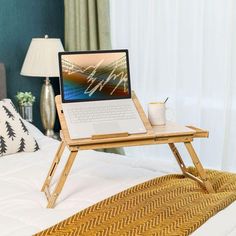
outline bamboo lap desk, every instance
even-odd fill
[[[62,110],[61,103],[61,97],[56,95],[56,105],[62,130],[61,131],[61,136],[62,140],[50,168],[47,176],[41,190],[46,195],[48,202],[47,208],[53,208],[58,197],[62,190],[68,176],[71,168],[79,150],[85,150],[120,147],[135,146],[161,144],[168,144],[182,171],[184,176],[192,179],[200,183],[209,193],[214,191],[211,184],[208,179],[204,169],[192,145],[193,138],[203,138],[208,137],[208,132],[198,128],[181,126],[173,123],[168,123],[164,126],[156,126],[152,127],[149,122],[136,96],[133,91],[132,96],[134,103],[147,130],[147,133],[143,134],[136,134],[128,135],[127,133],[123,133],[110,135],[96,135],[88,139],[80,139],[74,140],[70,139],[69,133],[67,127]],[[198,176],[194,176],[188,172],[185,164],[180,154],[175,145],[175,143],[184,143],[185,146],[198,173]],[[50,184],[65,148],[66,145],[70,151],[69,156],[62,172],[54,189],[50,193]]]

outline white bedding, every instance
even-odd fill
[[[57,201],[57,206],[53,209],[47,209],[45,195],[40,190],[55,152],[59,144],[59,142],[44,136],[32,126],[31,126],[40,146],[41,150],[34,153],[20,153],[8,156],[0,159],[0,235],[18,235],[31,235],[49,227],[79,211],[99,201],[123,190],[131,186],[152,178],[163,175],[180,172],[179,169],[173,158],[173,163],[168,163],[155,159],[136,157],[128,157],[92,151],[81,151],[75,162],[62,192]],[[220,236],[229,235],[231,236],[236,235],[236,203],[230,204],[230,206],[213,217],[191,235],[209,235]]]

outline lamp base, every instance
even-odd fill
[[[51,129],[47,129],[45,132],[45,134],[46,136],[54,138],[55,134],[53,130]]]
[[[53,130],[55,122],[56,112],[54,98],[55,97],[52,85],[51,84],[49,78],[46,78],[45,83],[43,84],[41,92],[40,104],[41,122],[42,120],[43,127],[45,130],[45,135],[51,137],[55,136],[54,135],[54,131]]]

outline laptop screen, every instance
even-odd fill
[[[62,101],[65,102],[88,101],[116,99],[129,98],[131,97],[130,79],[129,73],[128,50],[111,50],[107,51],[89,51],[67,52],[63,52],[59,53],[60,77],[60,82]]]

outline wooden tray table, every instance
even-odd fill
[[[145,134],[134,134],[128,135],[127,133],[117,134],[98,135],[88,139],[80,139],[72,140],[69,135],[61,104],[61,99],[60,95],[56,96],[56,105],[61,127],[61,142],[43,185],[41,191],[45,193],[48,201],[47,208],[53,208],[58,197],[62,190],[68,175],[79,150],[86,150],[106,148],[124,147],[133,146],[164,144],[168,144],[180,167],[184,175],[198,182],[209,192],[214,192],[211,184],[208,179],[203,167],[192,145],[193,138],[204,138],[208,137],[208,131],[203,130],[192,126],[187,127],[175,124],[176,123],[168,123],[164,126],[151,126],[134,92],[132,94],[132,98],[136,107],[145,126],[147,131]],[[184,143],[187,150],[198,173],[198,177],[189,173],[181,156],[174,143]],[[65,148],[66,145],[70,151],[70,154],[53,192],[50,192],[50,184]]]

